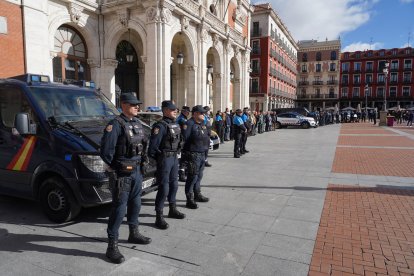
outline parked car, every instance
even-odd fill
[[[277,128],[279,128],[291,126],[300,126],[305,129],[309,128],[310,127],[314,127],[316,128],[318,126],[313,117],[306,117],[294,112],[288,112],[286,113],[282,113],[277,115],[276,129]]]
[[[161,112],[139,112],[137,116],[141,121],[145,123],[151,127],[158,121],[162,119],[163,116]],[[211,131],[210,140],[210,150],[216,150],[218,149],[220,144],[220,140],[218,134],[213,130]]]
[[[310,113],[309,110],[303,107],[294,107],[290,108],[275,108],[270,111],[276,111],[277,115],[284,113],[292,112],[297,113],[303,116],[310,116],[309,113]]]
[[[163,110],[159,107],[155,106],[150,106],[146,108],[146,112],[160,112]]]

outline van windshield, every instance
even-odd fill
[[[89,120],[97,118],[104,118],[119,115],[119,112],[113,104],[105,97],[91,90],[85,89],[67,88],[35,87],[31,87],[31,93],[46,118],[53,117],[59,122],[74,121],[80,121]]]

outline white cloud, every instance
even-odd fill
[[[413,47],[414,46],[410,43],[409,45],[408,43],[408,42],[404,44],[399,48],[405,48],[411,46],[409,47]]]
[[[332,39],[336,39],[342,34],[356,29],[370,19],[371,8],[378,0],[289,0],[269,0],[272,7],[283,21],[293,36],[295,40],[302,40],[313,39],[324,40],[325,38]]]
[[[372,43],[372,44],[360,42],[356,42],[349,45],[348,45],[342,49],[342,52],[347,52],[362,51],[371,49],[372,50],[377,50],[383,48],[383,43],[375,42],[377,43]]]

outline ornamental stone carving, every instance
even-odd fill
[[[197,65],[187,65],[186,67],[187,71],[191,72],[195,72],[197,68]]]
[[[206,29],[202,29],[200,39],[201,37],[201,41],[206,42],[207,42],[208,38],[208,33]]]
[[[125,28],[128,27],[129,17],[129,10],[127,9],[122,9],[124,10],[119,10],[118,13],[118,18],[120,22]]]
[[[188,28],[189,24],[189,20],[186,16],[182,15],[184,16],[181,16],[181,31],[183,32]]]
[[[239,47],[237,45],[233,45],[234,55],[235,58],[237,58],[240,51]]]
[[[172,14],[170,10],[167,8],[162,8],[161,13],[161,21],[164,23],[169,24],[171,21]]]
[[[68,7],[70,15],[71,21],[76,24],[78,24],[82,14],[83,9],[82,7],[78,5],[73,3],[69,3],[69,7]]]
[[[160,20],[160,13],[158,8],[156,7],[149,7],[146,11],[146,15],[147,23],[152,23],[161,21]]]
[[[87,62],[90,68],[94,68],[99,67],[99,64],[97,60],[96,59],[92,59],[91,58],[87,59]]]
[[[105,66],[114,67],[116,68],[118,65],[118,60],[114,59],[104,59],[104,64]]]
[[[211,36],[212,41],[214,46],[218,46],[217,45],[219,41],[219,39],[216,33],[212,33]]]
[[[141,59],[143,63],[146,63],[147,61],[147,56],[141,56]]]

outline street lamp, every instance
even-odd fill
[[[364,89],[365,95],[365,115],[366,117],[368,113],[367,110],[367,95],[369,91],[369,89],[368,84],[366,84]]]
[[[208,64],[207,67],[207,72],[211,74],[213,73],[213,65],[212,64]]]
[[[234,74],[232,70],[230,73],[230,80],[233,80],[234,78]]]
[[[177,56],[177,63],[181,65],[182,63],[183,65],[184,57],[184,56],[180,51]]]
[[[387,111],[387,103],[386,99],[387,95],[386,96],[387,92],[388,77],[389,71],[389,65],[390,65],[389,61],[386,61],[385,63],[385,67],[383,68],[383,72],[385,76],[385,89],[384,100],[384,104],[383,111]]]
[[[133,62],[133,61],[134,55],[133,57],[130,41],[131,41],[130,38],[130,29],[128,29],[128,47],[126,55],[126,61],[129,63]]]

